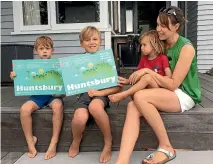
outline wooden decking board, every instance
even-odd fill
[[[199,104],[204,108],[213,108],[213,102],[209,99],[203,96],[202,97],[202,102]]]
[[[213,116],[212,118],[213,113],[210,114],[202,115],[167,115],[162,115],[162,118],[166,127],[167,131],[177,133],[181,132],[188,133],[213,133]],[[14,140],[17,136],[19,139],[22,135],[24,138],[22,129],[20,123],[19,117],[8,117],[5,115],[3,115],[7,117],[3,120],[3,122],[1,131],[5,133],[2,133],[2,139],[10,141],[9,142],[9,144],[15,143],[18,141]],[[33,131],[38,132],[39,136],[47,135],[48,132],[48,136],[50,137],[52,133],[52,119],[51,121],[52,115],[50,114],[45,116],[45,115],[40,114],[39,116],[33,118],[39,120],[33,120]],[[120,127],[122,130],[125,118],[125,114],[119,114],[119,116],[115,115],[109,115],[110,119],[110,123],[112,128],[112,132],[116,132]],[[71,136],[71,119],[73,115],[70,114],[69,116],[65,116],[63,123],[62,131],[65,131],[70,133]],[[141,118],[141,124],[140,122],[141,130],[142,131],[150,131],[150,127],[149,126],[143,118]],[[93,124],[88,125],[86,129],[88,131],[98,131],[101,129],[95,123],[91,123]],[[14,122],[7,121],[6,118],[10,120]],[[17,132],[14,135],[13,132]]]
[[[199,78],[204,79],[208,81],[213,83],[213,76],[208,75],[200,73],[198,74]]]
[[[202,102],[200,104],[202,107],[207,108],[213,108],[213,76],[211,76],[204,74],[199,74],[200,81],[202,93]]]
[[[203,88],[201,88],[202,92],[201,90],[202,96],[203,96],[207,98],[213,102],[213,93],[208,91],[209,90],[207,90]]]
[[[213,93],[213,84],[211,87],[210,83],[204,82],[206,81],[201,80],[200,83],[201,84],[201,88],[203,88],[207,90],[212,93]]]
[[[204,107],[199,104],[196,104],[196,108],[202,108]]]
[[[181,149],[206,150],[212,150],[213,145],[212,140],[212,138],[213,134],[209,133],[199,133],[193,132],[195,133],[185,132],[172,132],[168,131],[168,135],[171,140],[172,145],[177,149]],[[81,145],[81,150],[86,151],[101,151],[103,148],[103,140],[102,133],[99,131],[85,131]],[[152,131],[141,131],[139,135],[139,137],[135,146],[134,150],[142,150],[145,148],[157,148],[158,141],[157,141],[156,137]],[[72,139],[71,132],[66,131],[62,131],[58,147],[58,151],[62,151],[67,152],[71,143]],[[38,140],[37,149],[38,151],[43,152],[47,151],[48,146],[50,142],[51,137],[51,133],[49,132],[44,132],[48,134],[45,138],[41,138],[41,136],[38,136],[39,142]],[[27,151],[27,148],[25,139],[23,138],[19,144],[7,145],[2,145],[2,149],[6,149],[12,151],[12,150],[19,151]],[[119,150],[120,142],[121,142],[122,128],[120,128],[115,132],[117,133],[112,133],[113,139],[113,150]],[[36,131],[35,135],[38,134]],[[63,141],[63,143],[60,142]],[[38,143],[41,142],[43,143]]]
[[[192,109],[194,110],[190,110],[182,113],[181,115],[202,114],[208,114],[213,113],[213,108],[199,108],[196,107]],[[120,113],[126,113],[126,106],[117,106],[119,107],[112,106],[111,108],[107,109],[107,113],[111,114]],[[8,113],[9,114],[15,113],[18,114],[20,113],[20,111],[19,107],[1,107],[1,113],[4,114]],[[51,114],[52,112],[50,108],[44,108],[46,109],[41,109],[34,112],[33,113],[33,114],[42,113],[49,113]],[[69,113],[73,114],[75,110],[75,108],[74,107],[64,108],[64,113]],[[159,112],[163,115],[179,115],[179,113],[175,113]]]
[[[206,83],[203,85],[207,85],[213,87],[213,82],[209,81],[205,79],[199,78],[201,82],[202,82]]]

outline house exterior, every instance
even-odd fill
[[[113,38],[119,37],[119,35],[124,37],[130,34],[134,34],[139,35],[139,27],[145,30],[149,30],[149,25],[144,20],[138,21],[141,14],[134,14],[137,13],[143,13],[139,10],[144,6],[148,5],[153,9],[154,2],[144,2],[134,2],[130,5],[123,1],[100,1],[92,2],[58,1],[59,2],[51,1],[33,1],[26,2],[24,1],[3,1],[1,4],[1,44],[23,44],[32,45],[37,37],[41,35],[45,35],[49,36],[53,39],[55,50],[53,58],[66,57],[72,55],[84,53],[84,50],[80,47],[79,36],[81,29],[88,25],[96,26],[100,29],[102,41],[101,49],[113,48]],[[213,1],[193,1],[184,2],[172,1],[173,2],[166,1],[161,3],[162,6],[176,5],[182,8],[185,12],[185,16],[189,21],[183,33],[187,37],[191,40],[196,48],[197,52],[198,71],[204,73],[213,67]],[[124,5],[126,10],[122,10]],[[38,58],[35,54],[33,58]],[[137,7],[141,4],[141,8]],[[6,60],[3,57],[2,60]]]

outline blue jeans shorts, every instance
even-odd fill
[[[31,96],[28,100],[28,101],[32,101],[36,103],[40,108],[42,108],[49,105],[52,101],[56,99],[60,99],[62,102],[63,105],[63,101],[62,98],[58,98],[54,97],[51,95],[35,95]]]

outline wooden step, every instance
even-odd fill
[[[213,149],[213,144],[212,140],[213,136],[213,108],[195,108],[191,110],[183,113],[166,113],[160,112],[163,119],[169,136],[173,146],[178,149],[183,149],[204,150]],[[20,122],[19,108],[6,107],[2,107],[1,132],[2,132],[1,141],[2,151],[27,151],[27,147]],[[33,113],[33,132],[38,138],[37,149],[42,152],[46,151],[52,135],[52,113],[50,109],[43,109]],[[110,119],[113,141],[113,150],[119,150],[122,131],[126,113],[126,103],[121,103],[117,108],[117,104],[112,105],[108,112]],[[81,146],[81,151],[101,151],[103,146],[103,136],[97,125],[94,122],[87,126]],[[58,145],[58,151],[67,152],[72,140],[71,129],[71,121],[74,111],[74,107],[64,109],[64,120],[62,130],[61,129],[60,141]],[[143,150],[147,148],[157,148],[157,140],[151,128],[147,124],[143,117],[141,121],[140,135],[134,150]]]
[[[212,89],[213,85],[213,77],[205,74],[199,74],[202,91],[202,102],[193,109],[183,113],[160,113],[164,122],[170,139],[173,146],[177,149],[208,150],[213,150],[213,144],[212,140],[213,136],[213,93]],[[15,97],[13,87],[2,87],[1,90],[2,95],[1,106],[1,145],[2,151],[8,152],[15,151],[23,152],[27,151],[27,145],[21,128],[19,108],[27,100],[28,96],[19,97]],[[33,118],[33,133],[38,137],[37,150],[43,152],[47,150],[52,134],[52,113],[50,109],[42,109],[32,114]],[[113,150],[119,150],[121,138],[122,130],[126,114],[126,106],[130,99],[129,98],[117,104],[118,103],[111,104],[111,108],[107,110],[110,118],[113,140]],[[69,96],[64,99],[64,120],[59,142],[58,147],[58,151],[67,152],[72,140],[71,129],[71,121],[75,108],[76,96]],[[101,151],[103,147],[103,136],[97,125],[94,122],[85,128],[86,129],[81,146],[81,151]],[[139,138],[135,146],[135,150],[143,150],[149,148],[156,148],[158,144],[156,137],[151,128],[147,124],[143,117],[141,120],[141,125]]]

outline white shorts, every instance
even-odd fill
[[[178,97],[181,108],[182,113],[183,112],[191,109],[195,106],[195,103],[192,98],[181,90],[181,89],[178,88],[174,91],[177,96]]]

